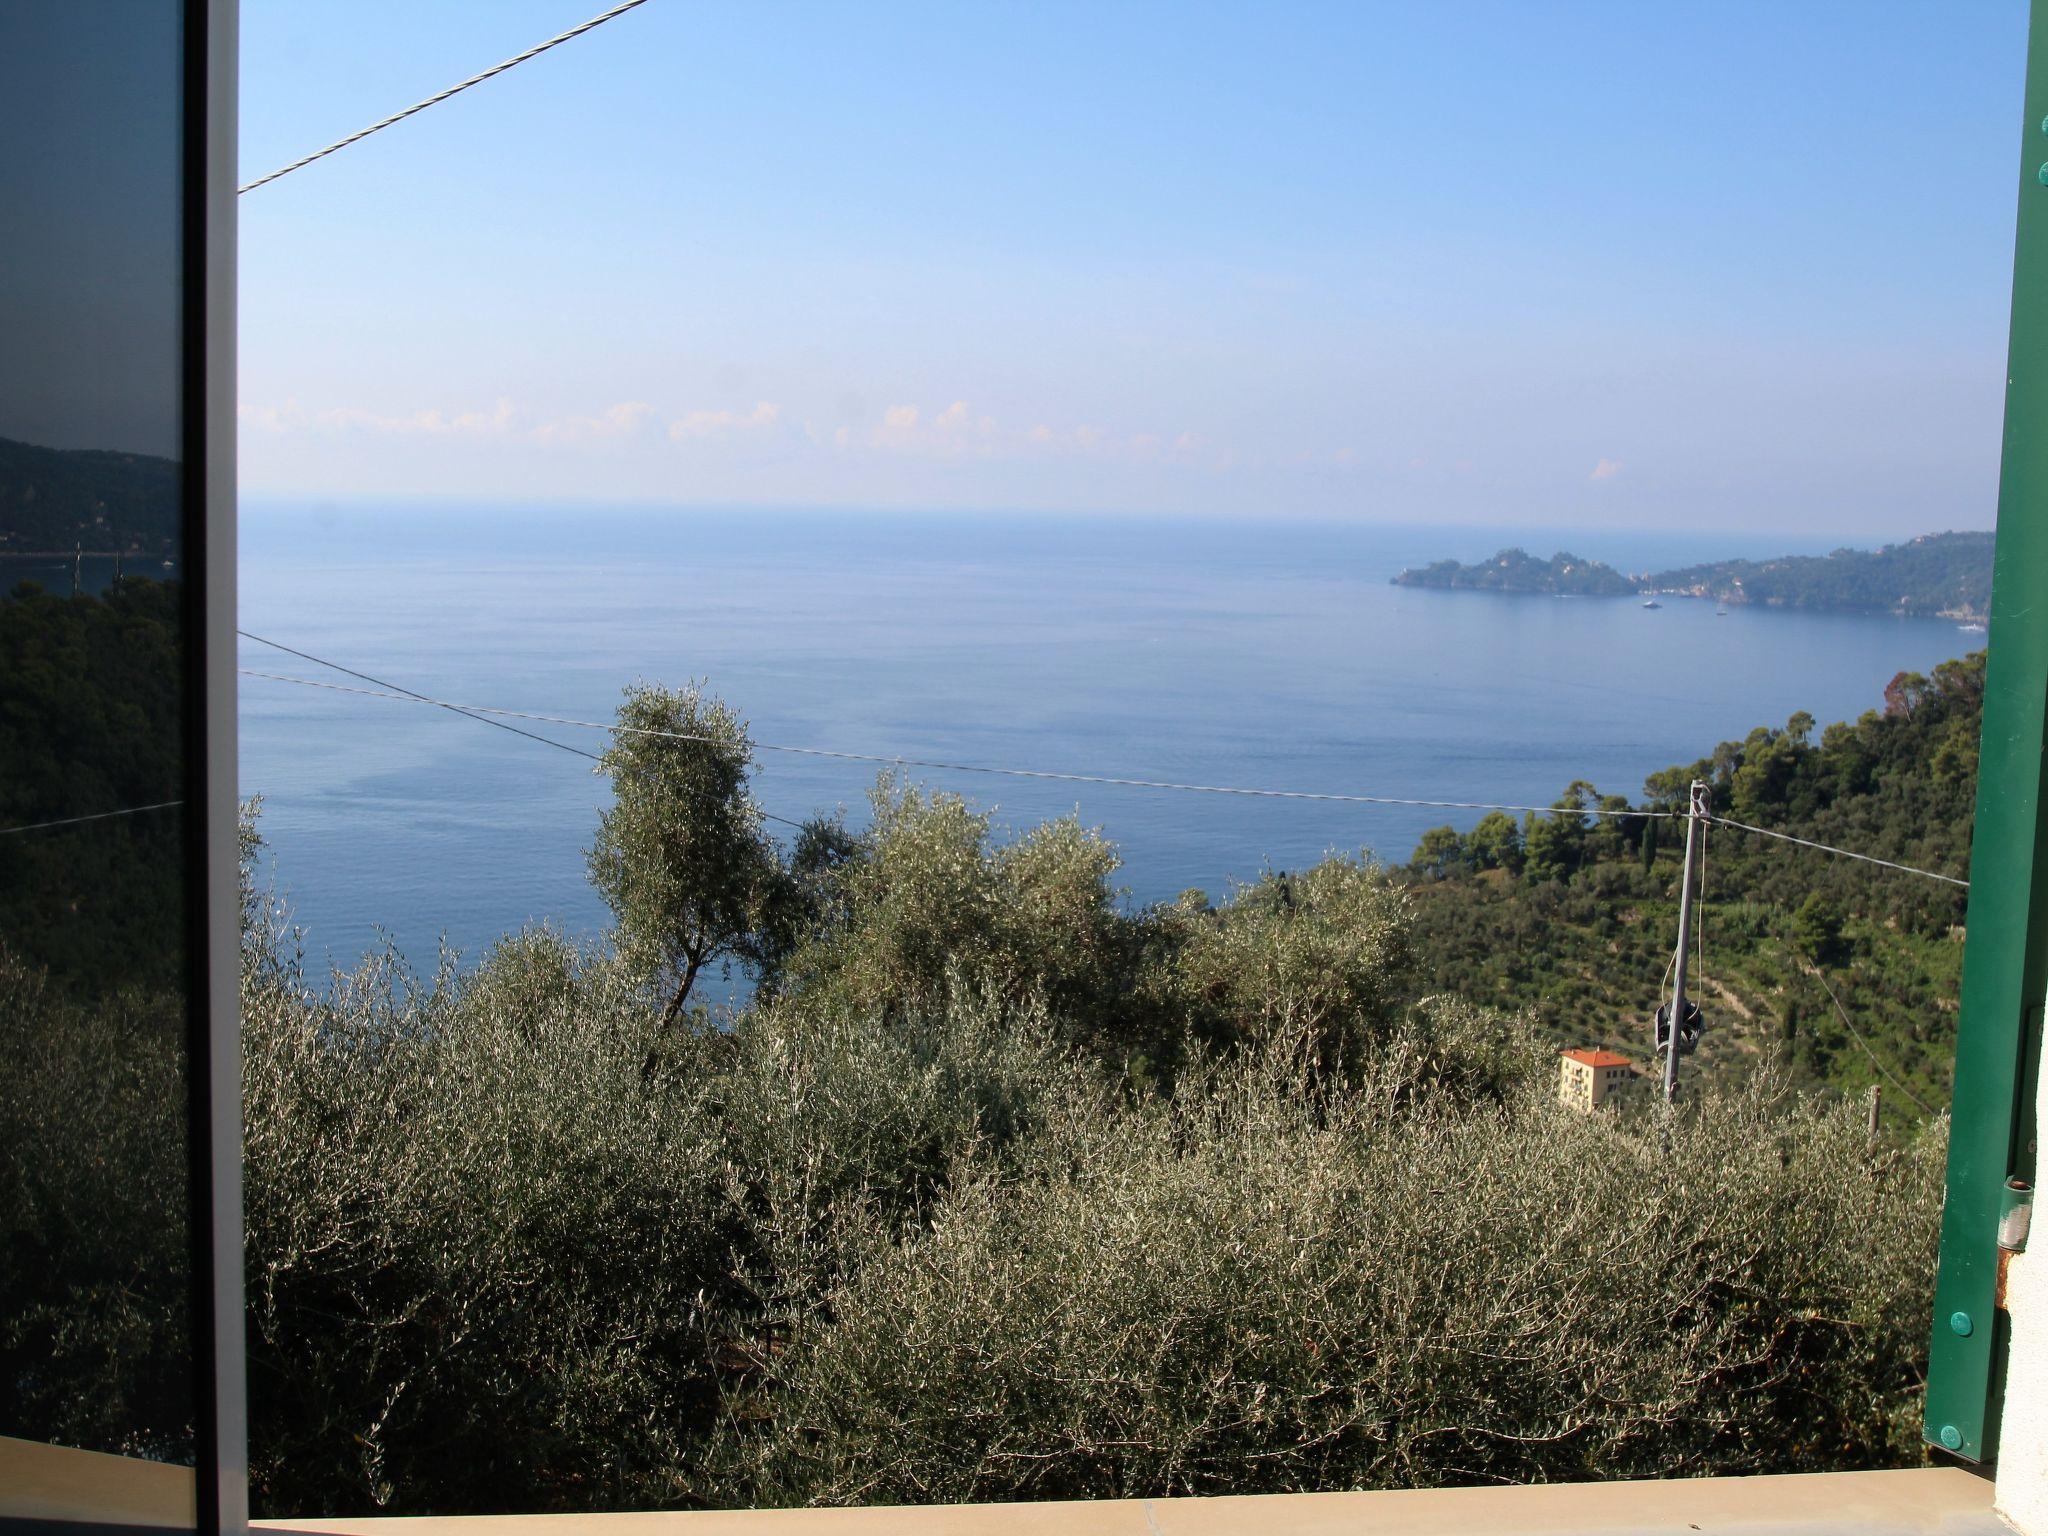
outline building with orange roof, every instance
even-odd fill
[[[1635,1073],[1628,1057],[1612,1051],[1592,1048],[1569,1048],[1560,1053],[1559,1101],[1585,1112],[1592,1112],[1628,1083]]]

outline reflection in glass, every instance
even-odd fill
[[[8,232],[0,247],[0,1436],[190,1464],[198,1415],[192,1341],[184,801],[187,749],[181,699],[185,618],[181,571],[181,8],[176,4],[34,0],[9,5],[0,57],[0,203]]]

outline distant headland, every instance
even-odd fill
[[[68,553],[81,544],[89,551],[171,558],[177,554],[180,530],[179,464],[174,460],[131,452],[59,449],[0,438],[0,556],[36,552]]]
[[[1576,596],[1683,596],[1716,600],[1721,603],[1882,612],[1983,622],[1991,593],[1994,534],[1954,531],[1926,535],[1871,551],[1842,548],[1823,556],[1787,556],[1765,560],[1724,560],[1647,573],[1624,573],[1607,564],[1562,551],[1545,560],[1518,548],[1504,549],[1489,560],[1467,564],[1448,559],[1398,573],[1393,584],[1415,587]]]

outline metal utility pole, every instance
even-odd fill
[[[1663,1096],[1667,1106],[1675,1101],[1681,1029],[1686,1007],[1686,984],[1694,891],[1695,852],[1707,787],[1702,781],[1695,780],[1690,784],[1677,942],[1673,972],[1673,989],[1666,1035]]]

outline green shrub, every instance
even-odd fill
[[[622,981],[618,965],[539,930],[501,943],[473,973],[420,984],[385,954],[313,997],[285,973],[244,989],[243,1003],[253,1493],[259,1508],[296,1511],[517,1509],[673,1501],[688,1494],[687,1426],[713,1412],[716,1301],[733,1283],[724,1162],[700,1083],[680,1073],[648,1074],[661,999]]]
[[[1535,1088],[1506,1103],[1439,1095],[1405,1109],[1371,1080],[1336,1098],[1305,1098],[1288,1075],[1249,1061],[1185,1079],[1174,1097],[1104,1123],[1074,1120],[1031,1174],[964,1178],[908,1240],[879,1245],[750,1400],[728,1449],[748,1502],[825,1503],[1128,1497],[1807,1469],[1913,1460],[1916,1344],[1923,1326],[1941,1163],[1937,1145],[1869,1169],[1855,1113],[1752,1096],[1703,1104],[1680,1120],[1667,1157],[1656,1128],[1567,1113]]]
[[[716,752],[614,755],[639,799],[600,834],[596,873],[620,899],[621,933],[586,945],[539,927],[421,978],[388,949],[315,984],[283,915],[245,878],[242,1007],[253,1504],[261,1515],[407,1514],[1155,1495],[1846,1468],[1915,1460],[1946,1121],[1873,1154],[1859,1108],[1783,1091],[1769,1071],[1698,1091],[1669,1118],[1646,1106],[1583,1117],[1554,1103],[1554,1059],[1533,1018],[1442,993],[1414,960],[1418,912],[1476,946],[1476,911],[1503,927],[1473,990],[1592,1014],[1601,964],[1655,971],[1665,932],[1611,908],[1660,893],[1616,842],[1608,866],[1577,867],[1571,804],[1530,831],[1559,878],[1524,882],[1513,822],[1466,841],[1485,870],[1405,886],[1368,861],[1337,856],[1209,898],[1133,912],[1113,887],[1115,849],[1070,818],[1004,842],[966,801],[883,780],[867,834],[817,822],[777,869],[754,824],[736,726],[715,700],[641,690],[637,703],[718,723]],[[0,953],[0,1356],[14,1432],[162,1455],[190,1454],[179,1016],[158,997],[120,994],[85,1008]],[[773,984],[721,1022],[684,1005],[692,975],[728,956]],[[1928,947],[1854,970],[1855,988],[1904,1008],[1949,957]],[[1816,1001],[1783,1052],[1811,1073],[1845,1040]],[[1736,906],[1726,931],[1766,931],[1762,901]],[[737,870],[667,867],[725,846]],[[1562,930],[1595,936],[1595,953],[1543,941]],[[1902,1064],[1930,1071],[1942,1035]]]
[[[1368,862],[1333,856],[1300,873],[1272,873],[1235,891],[1228,903],[1184,922],[1170,972],[1191,1023],[1209,1040],[1283,1050],[1308,1074],[1327,1077],[1378,1047],[1397,1015],[1411,983],[1406,895],[1380,868]]]
[[[192,1360],[186,1028],[179,1002],[146,991],[103,991],[88,1003],[72,997],[0,945],[0,1383],[0,1434],[190,1463],[196,1384]]]
[[[1388,1012],[1342,1073],[1307,1076],[1289,1033],[1186,1055],[1171,1089],[1145,1093],[1068,1043],[1048,1015],[952,977],[933,1006],[861,1011],[782,1002],[744,1011],[727,1030],[663,1031],[660,995],[606,955],[537,931],[501,945],[471,971],[420,982],[383,957],[314,998],[278,967],[248,997],[250,1282],[258,1504],[270,1512],[414,1512],[1087,1497],[1825,1468],[1908,1460],[1942,1168],[1938,1140],[1869,1160],[1857,1112],[1756,1090],[1700,1101],[1672,1122],[1573,1115],[1551,1103],[1550,1057],[1526,1024],[1444,997]]]

